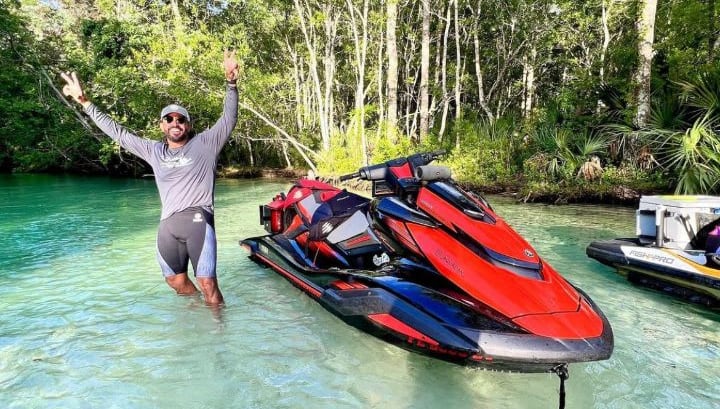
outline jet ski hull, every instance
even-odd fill
[[[624,238],[591,242],[586,249],[586,253],[589,257],[614,268],[631,282],[662,291],[693,302],[716,308],[720,306],[720,266],[702,251],[688,251],[663,248],[659,248],[653,245],[642,245],[638,239],[632,238]]]
[[[477,366],[492,370],[519,372],[556,372],[558,367],[571,363],[608,359],[614,346],[612,330],[606,318],[587,296],[583,295],[603,320],[603,331],[600,336],[590,339],[559,339],[531,334],[476,304],[459,289],[433,272],[409,262],[386,266],[378,271],[343,269],[318,269],[309,267],[302,257],[281,237],[269,235],[246,239],[241,242],[255,262],[271,268],[346,323],[393,344],[412,351],[462,365]]]

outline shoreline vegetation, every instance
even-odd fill
[[[45,172],[139,176],[149,172],[145,164],[103,135],[80,109],[62,94],[60,72],[77,72],[89,100],[137,136],[160,141],[159,110],[172,102],[189,108],[195,130],[208,129],[220,115],[225,81],[217,63],[228,48],[235,51],[240,67],[238,123],[217,161],[226,177],[296,174],[275,169],[309,169],[316,175],[344,175],[364,166],[419,152],[447,151],[439,163],[452,168],[454,180],[478,192],[508,195],[527,202],[564,203],[610,203],[634,205],[642,194],[720,194],[720,1],[684,0],[661,2],[654,0],[574,2],[501,1],[497,6],[483,1],[335,1],[143,2],[0,0],[0,172]]]
[[[663,191],[656,188],[648,190],[639,190],[624,186],[602,186],[590,183],[567,187],[556,187],[552,190],[531,190],[519,183],[509,184],[479,185],[458,180],[458,184],[465,189],[484,195],[489,194],[510,197],[518,201],[553,204],[599,204],[618,205],[636,207],[642,195],[655,194],[673,194],[669,191]],[[235,179],[286,179],[290,181],[308,176],[308,171],[304,169],[272,168],[253,168],[229,166],[218,170],[218,176],[222,178]],[[330,176],[326,177],[321,175],[318,179],[337,186],[370,194],[370,182],[360,181],[352,181],[339,182],[337,176]]]

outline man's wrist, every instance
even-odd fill
[[[91,102],[84,94],[77,97],[77,101],[83,108],[87,108],[91,103]]]
[[[236,87],[237,85],[237,80],[235,79],[228,79],[226,80],[227,86],[232,87]]]

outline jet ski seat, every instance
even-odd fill
[[[324,240],[340,226],[342,225],[350,231],[365,230],[370,225],[367,221],[367,213],[369,209],[370,200],[359,195],[343,190],[343,191],[322,204],[314,213],[312,219],[309,240]],[[340,235],[344,236],[350,233]]]
[[[362,196],[343,190],[338,194],[321,204],[319,208],[314,213],[312,217],[311,224],[315,224],[324,219],[335,217],[349,216],[359,210],[365,212],[366,214],[369,207],[370,200]]]
[[[699,250],[703,250],[707,253],[720,253],[720,217],[702,227],[691,241],[692,248]]]

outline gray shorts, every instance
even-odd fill
[[[160,222],[157,237],[157,258],[164,276],[169,277],[179,273],[188,273],[188,262],[192,262],[193,269],[196,277],[202,277],[207,278],[216,277],[216,259],[217,247],[213,214],[201,207],[193,207],[174,214]]]

